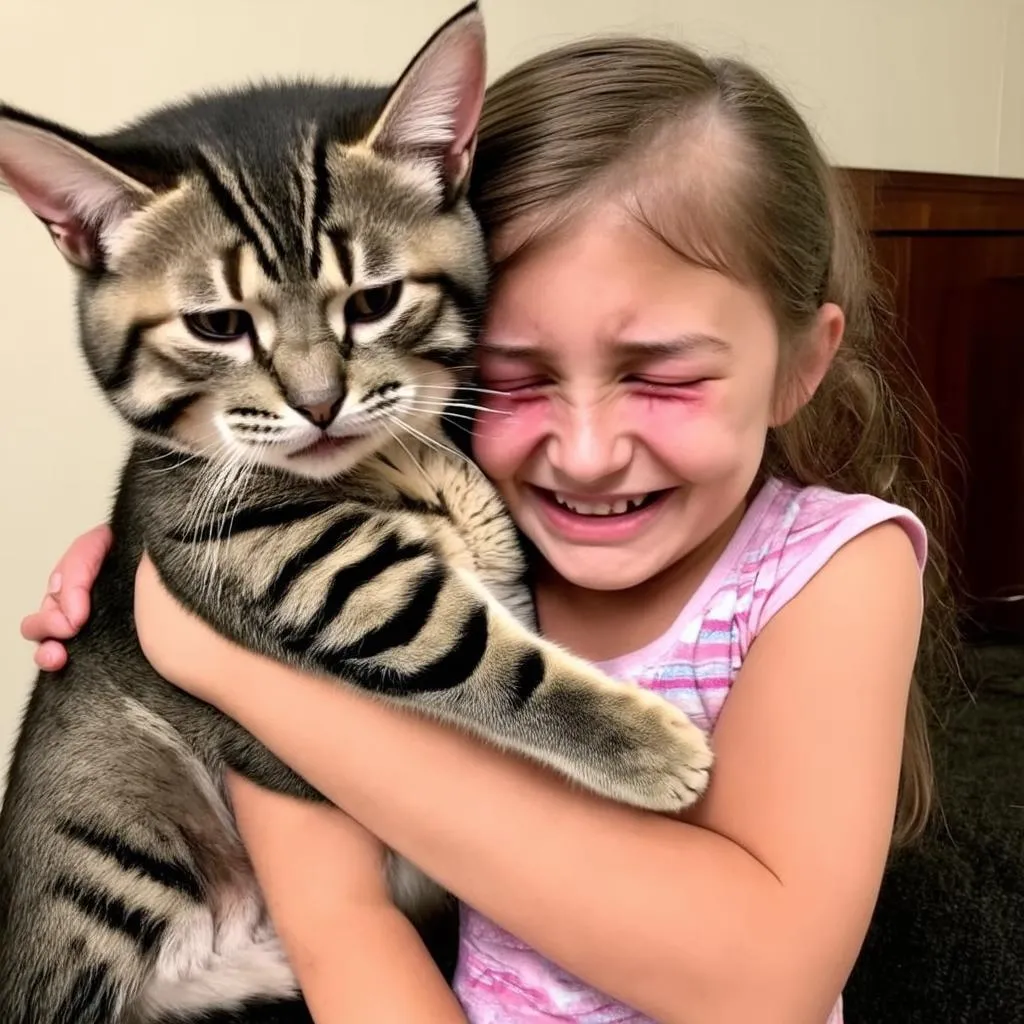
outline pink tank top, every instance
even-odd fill
[[[926,531],[911,512],[870,496],[842,494],[822,487],[801,487],[772,478],[761,489],[715,566],[665,634],[637,652],[599,664],[612,676],[655,691],[684,710],[707,732],[712,729],[753,640],[774,614],[790,600],[844,543],[887,519],[901,522],[912,540],[922,571],[927,551]],[[523,1022],[575,1022],[579,1024],[654,1024],[649,1018],[617,1002],[564,971],[470,907],[463,907],[461,948],[454,989],[471,1024],[516,1024]],[[842,999],[823,1024],[842,1024]]]

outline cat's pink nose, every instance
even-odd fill
[[[334,420],[342,403],[343,396],[338,388],[328,396],[318,401],[305,401],[301,400],[291,403],[296,410],[318,427],[325,428]]]

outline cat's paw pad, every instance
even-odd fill
[[[651,794],[653,800],[660,802],[663,795],[664,805],[659,808],[651,805],[652,809],[659,809],[678,812],[692,805],[702,796],[708,785],[713,759],[713,754],[707,737],[703,731],[680,710],[665,700],[653,695],[651,712],[658,721],[658,728],[666,730],[667,741],[662,751],[664,759],[663,776],[660,785],[653,786]]]
[[[713,757],[709,742],[703,731],[680,710],[667,701],[645,690],[631,690],[631,727],[628,733],[631,749],[624,752],[617,782],[622,788],[616,797],[646,809],[668,813],[679,813],[694,804],[707,789]]]

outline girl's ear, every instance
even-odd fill
[[[771,426],[778,427],[788,422],[812,398],[829,368],[842,340],[845,327],[845,317],[841,308],[833,303],[826,303],[819,309],[812,326],[803,339],[799,349],[782,369],[774,405]]]

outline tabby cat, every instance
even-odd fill
[[[88,137],[12,108],[0,107],[0,175],[45,225],[78,278],[81,341],[92,375],[134,434],[111,519],[116,543],[96,583],[93,618],[72,643],[66,670],[39,674],[20,733],[0,821],[0,1020],[6,1024],[246,1024],[310,1020],[235,831],[221,780],[227,766],[272,789],[319,800],[315,792],[236,724],[159,678],[140,652],[132,624],[133,573],[145,547],[176,597],[227,636],[251,649],[413,708],[543,764],[608,798],[661,812],[679,812],[702,793],[711,758],[701,732],[667,702],[611,679],[537,636],[517,532],[485,477],[446,444],[441,411],[472,405],[468,369],[489,279],[483,239],[465,196],[485,82],[484,29],[474,4],[439,28],[392,89],[303,83],[265,85],[187,100],[104,137]],[[449,896],[394,854],[388,868],[392,893],[450,977],[456,921]]]

